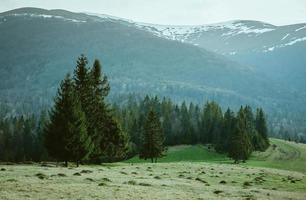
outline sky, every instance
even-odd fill
[[[255,20],[267,22],[276,25],[283,25],[306,22],[306,0],[151,0],[65,0],[0,0],[0,12],[22,7],[36,7],[48,9],[63,9],[78,12],[87,12],[105,14],[123,18],[130,19],[134,21],[158,24],[185,25],[194,25],[207,24],[227,21],[240,19],[245,20]]]

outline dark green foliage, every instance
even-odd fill
[[[235,131],[233,131],[229,141],[229,148],[228,155],[235,160],[235,164],[236,163],[240,160],[244,161],[248,159],[252,151],[252,146],[250,138],[250,135],[248,131],[248,120],[244,109],[241,107],[237,115],[237,119],[235,127]]]
[[[86,115],[88,126],[88,131],[92,139],[94,147],[94,151],[92,153],[90,158],[99,161],[113,161],[124,157],[127,150],[127,141],[128,139],[126,135],[121,129],[119,125],[112,115],[112,111],[110,110],[108,104],[104,101],[109,92],[110,88],[107,78],[102,72],[100,62],[96,59],[91,69],[86,68],[87,60],[84,56],[80,56],[77,67],[75,72],[76,76],[76,92],[82,100],[82,107]]]
[[[43,160],[47,160],[47,151],[44,145],[44,132],[45,124],[46,124],[48,119],[48,115],[47,112],[43,111],[42,111],[40,115],[38,120],[36,130],[35,128],[36,133],[35,142],[36,149],[35,154],[35,159],[33,160],[39,161]]]
[[[255,118],[252,112],[252,108],[248,106],[241,108],[237,116],[229,109],[223,114],[220,106],[215,102],[208,102],[202,107],[192,103],[188,105],[185,101],[180,105],[173,103],[171,99],[163,98],[161,102],[157,96],[153,97],[145,96],[143,99],[136,95],[131,94],[129,98],[125,98],[111,106],[105,101],[110,89],[107,78],[102,72],[100,62],[96,59],[92,68],[87,67],[88,63],[86,57],[82,55],[78,60],[73,79],[67,78],[63,82],[56,98],[54,107],[51,111],[49,122],[46,128],[46,145],[50,156],[65,161],[103,161],[111,162],[124,158],[137,154],[144,158],[156,158],[162,155],[163,145],[194,144],[198,143],[209,144],[220,152],[227,153],[236,160],[246,160],[253,150],[263,150],[268,147],[267,128],[265,116],[262,109],[257,110]],[[0,150],[0,159],[16,161],[49,159],[42,144],[43,138],[43,127],[49,117],[42,113],[39,121],[33,116],[14,118],[8,123],[1,112],[2,119],[0,129],[0,142],[5,148]],[[157,146],[154,150],[141,138],[151,132],[156,132],[159,139],[153,140]],[[153,155],[149,157],[147,146]],[[158,130],[163,130],[164,136],[160,134]],[[150,116],[153,109],[154,117]],[[241,147],[241,151],[237,148],[232,147]]]
[[[67,77],[61,86],[58,96],[55,101],[55,106],[51,113],[50,120],[46,130],[46,146],[51,156],[64,161],[75,160],[78,166],[79,161],[86,159],[92,161],[111,161],[123,158],[127,150],[127,143],[128,139],[125,133],[121,130],[120,126],[114,118],[113,114],[104,98],[108,95],[110,88],[107,79],[101,72],[101,65],[96,59],[92,68],[87,68],[88,60],[83,54],[78,59],[76,68],[74,72],[74,76],[73,81]]]
[[[218,104],[214,102],[207,102],[204,107],[201,118],[200,123],[200,131],[201,129],[200,141],[203,143],[218,143],[221,139],[222,124],[223,118],[222,110]]]
[[[29,116],[25,116],[5,118],[0,119],[0,160],[3,161],[19,162],[26,161],[40,161],[40,158],[37,157],[36,151],[37,145],[36,141],[37,137],[35,133],[36,121],[35,117],[33,115]]]
[[[230,143],[230,138],[234,133],[235,132],[236,120],[234,112],[232,111],[228,108],[226,112],[224,114],[222,131],[220,137],[219,141],[216,145],[216,150],[220,152],[228,152]]]
[[[255,123],[257,134],[257,139],[255,140],[259,141],[255,144],[258,144],[256,149],[262,151],[264,151],[269,146],[268,133],[267,125],[265,115],[262,109],[260,107],[256,112],[256,118]]]
[[[141,158],[146,160],[147,159],[151,159],[151,162],[155,161],[156,162],[158,158],[162,156],[164,151],[164,147],[163,145],[164,141],[164,137],[160,122],[158,117],[155,112],[152,110],[148,113],[144,126],[143,138],[141,150],[139,156]]]
[[[201,112],[201,108],[197,105],[190,103],[189,108],[184,101],[180,106],[174,103],[169,99],[163,98],[161,102],[157,97],[153,97],[145,96],[143,100],[130,96],[127,103],[120,106],[115,103],[113,107],[116,111],[116,115],[120,121],[124,130],[130,135],[130,156],[136,155],[138,153],[141,146],[139,140],[143,134],[143,130],[145,122],[145,116],[148,114],[150,107],[153,107],[161,121],[161,125],[164,131],[165,139],[165,145],[195,144],[197,143],[208,144],[212,144],[216,151],[224,153],[228,153],[230,148],[231,137],[237,133],[237,119],[234,112],[229,109],[223,114],[219,105],[214,102],[207,102]],[[237,137],[245,136],[248,145],[245,159],[247,159],[250,153],[254,150],[260,150],[257,146],[261,143],[265,144],[265,140],[258,136],[254,116],[251,107],[246,106],[239,111],[244,114],[244,126],[240,128],[246,134],[237,135]],[[262,124],[266,124],[265,120]]]
[[[72,80],[70,78],[68,74],[65,79],[62,83],[57,96],[55,100],[55,104],[54,108],[50,111],[50,122],[46,125],[45,136],[45,144],[48,151],[49,155],[59,161],[65,161],[66,164],[69,161],[76,161],[77,165],[82,160],[92,151],[91,140],[87,132],[87,127],[85,115],[81,108],[81,104],[79,99],[77,95],[75,94]]]

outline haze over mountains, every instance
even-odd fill
[[[219,101],[224,107],[229,106],[236,107],[242,104],[249,104],[263,107],[272,113],[277,113],[284,117],[288,115],[293,115],[300,119],[304,116],[306,91],[306,59],[304,55],[306,48],[306,24],[300,24],[280,27],[256,21],[236,21],[211,25],[199,26],[165,26],[137,23],[131,21],[109,16],[80,13],[74,13],[62,10],[48,10],[33,8],[22,8],[0,14],[0,77],[1,81],[0,90],[1,102],[13,105],[22,105],[20,109],[37,108],[51,103],[57,87],[67,72],[72,73],[76,58],[82,53],[88,56],[91,60],[95,58],[101,59],[105,72],[109,76],[112,89],[112,97],[134,93],[139,95],[150,94],[157,94],[161,96],[169,96],[180,102],[184,100],[202,103],[209,99]]]

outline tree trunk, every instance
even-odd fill
[[[78,168],[79,166],[79,161],[76,161],[76,164]]]
[[[151,161],[152,164],[154,161],[152,156]]]
[[[68,161],[65,161],[65,165],[64,163],[65,167],[68,167]]]
[[[155,158],[155,163],[157,163],[157,158]]]

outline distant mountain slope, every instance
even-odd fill
[[[226,56],[233,60],[237,61],[243,64],[253,66],[254,69],[272,79],[277,81],[284,82],[292,89],[306,92],[305,83],[306,85],[306,59],[304,55],[306,51],[306,23],[283,26],[276,26],[262,22],[256,21],[239,20],[223,23],[198,26],[166,26],[138,23],[135,24],[142,29],[147,30],[158,36],[166,38],[180,41],[192,44]]]
[[[177,101],[187,100],[202,103],[208,100],[215,100],[225,107],[230,106],[236,108],[242,104],[249,104],[259,106],[263,106],[266,110],[284,113],[292,112],[296,113],[303,112],[300,105],[303,101],[303,95],[297,95],[279,82],[274,82],[259,74],[247,65],[242,65],[223,56],[193,45],[156,36],[150,32],[141,29],[128,21],[106,16],[101,17],[79,13],[73,13],[62,10],[46,10],[34,8],[23,8],[0,14],[0,76],[1,82],[0,89],[1,101],[22,109],[34,110],[43,105],[50,104],[60,81],[68,71],[72,73],[76,58],[82,53],[86,54],[91,61],[95,58],[101,59],[104,69],[109,76],[112,88],[111,97],[133,93],[137,95],[154,94],[171,97]]]
[[[134,23],[139,27],[149,31],[158,36],[190,43],[213,51],[225,55],[234,55],[248,51],[253,52],[267,52],[293,45],[297,43],[306,41],[306,24],[299,24],[284,26],[276,26],[262,22],[256,21],[238,20],[236,21],[231,21],[223,23],[193,26],[173,26],[159,25],[140,23]]]

